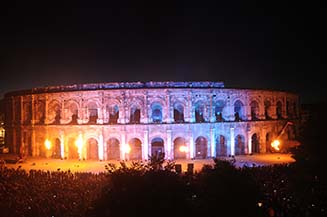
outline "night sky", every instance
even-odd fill
[[[326,69],[326,7],[319,1],[252,1],[168,1],[45,1],[33,4],[29,1],[22,1],[18,4],[11,1],[11,5],[0,5],[0,98],[9,91],[56,85],[101,82],[128,81],[224,81],[225,87],[238,88],[257,88],[283,90],[299,93],[303,103],[326,101],[327,86],[326,79],[322,77]]]

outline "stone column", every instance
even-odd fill
[[[165,153],[166,151],[166,157],[164,158],[169,159],[173,159],[174,157],[172,152],[173,148],[172,139],[172,131],[170,130],[166,130],[167,136],[167,143]]]
[[[231,155],[235,155],[235,140],[234,129],[232,126],[230,129],[230,151]]]
[[[248,144],[248,154],[251,154],[252,152],[252,143],[251,132],[249,131],[247,132]]]
[[[211,157],[215,157],[216,155],[216,150],[215,137],[214,128],[210,128],[210,141],[211,145],[210,145],[211,147],[210,152],[211,150],[210,155],[208,151],[208,156],[209,158],[211,154]]]
[[[193,133],[191,131],[190,135],[189,144],[190,142],[189,147],[189,158],[192,159],[193,159],[195,155],[194,152],[195,152],[194,148],[195,150],[194,145]]]
[[[100,161],[104,160],[104,150],[103,137],[102,130],[101,133],[99,136],[99,143],[98,156]]]
[[[64,159],[66,157],[65,154],[64,138],[64,136],[63,132],[60,132],[60,146],[61,158]]]
[[[125,132],[122,132],[121,137],[120,152],[120,160],[125,160],[125,151],[124,153],[125,148],[124,148],[126,144],[126,137]]]
[[[149,143],[148,139],[149,140],[148,136],[149,134],[148,130],[144,130],[144,144],[142,146],[142,159],[144,160],[148,160],[149,150]]]

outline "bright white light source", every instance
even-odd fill
[[[188,152],[188,147],[183,145],[179,147],[179,151],[182,152]]]
[[[46,149],[49,150],[51,149],[51,142],[47,139],[46,139],[44,144],[45,144]]]
[[[271,145],[275,150],[279,151],[280,149],[279,145],[280,147],[280,141],[278,140],[274,140],[271,144]]]
[[[130,145],[129,144],[125,144],[123,147],[123,152],[127,154],[130,153],[131,149]]]

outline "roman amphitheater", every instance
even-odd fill
[[[102,83],[44,87],[6,93],[4,98],[6,106],[6,143],[9,147],[11,153],[22,154],[26,156],[68,159],[103,160],[146,160],[151,156],[163,153],[166,159],[201,159],[220,156],[230,156],[257,153],[267,153],[272,151],[271,143],[277,137],[281,142],[281,147],[285,146],[297,136],[298,130],[299,108],[299,96],[294,93],[273,90],[241,89],[226,88],[223,82],[124,82],[122,83]]]

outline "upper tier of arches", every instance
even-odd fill
[[[283,119],[291,119],[298,118],[299,114],[299,100],[298,95],[280,91],[210,88],[206,89],[186,88],[173,89],[165,88],[158,89],[130,89],[108,90],[79,91],[50,93],[45,93],[11,96],[4,99],[10,101],[7,105],[7,114],[6,121],[16,124],[131,124],[168,123],[200,123],[211,122],[240,121],[253,121]]]

